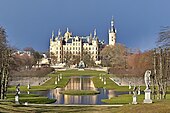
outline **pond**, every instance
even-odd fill
[[[120,95],[125,94],[129,94],[129,92],[117,92],[113,90],[109,90],[101,88],[95,88],[92,80],[92,76],[72,76],[74,77],[70,77],[70,81],[69,82],[65,88],[57,88],[53,90],[45,91],[41,91],[33,92],[40,95],[47,96],[49,98],[56,99],[57,101],[53,104],[85,104],[83,105],[88,104],[86,105],[95,104],[99,105],[102,104],[106,104],[102,102],[101,103],[101,99],[106,99]],[[64,91],[62,90],[96,90],[100,92],[100,94],[94,95],[79,95],[81,96],[73,95],[64,95],[59,93],[60,91]]]

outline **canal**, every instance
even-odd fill
[[[97,104],[95,105],[106,104],[102,102],[101,103],[101,99],[106,99],[120,95],[124,94],[128,94],[130,92],[117,92],[113,90],[108,90],[104,88],[95,88],[92,80],[93,76],[72,76],[69,81],[66,87],[64,88],[57,88],[52,90],[44,91],[33,92],[40,95],[47,96],[49,98],[56,99],[57,101],[53,104],[79,104],[90,105]],[[60,94],[60,91],[64,91],[65,90],[95,90],[100,92],[100,94],[94,95],[68,95]]]

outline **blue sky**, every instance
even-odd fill
[[[49,46],[49,40],[51,35],[51,31],[55,29],[56,35],[59,28],[60,28],[63,34],[68,26],[70,30],[75,35],[85,36],[90,34],[96,27],[99,39],[103,40],[108,41],[108,30],[110,26],[110,21],[113,15],[115,22],[115,26],[117,30],[117,42],[125,44],[128,48],[138,48],[142,50],[147,50],[151,49],[155,47],[155,42],[158,36],[158,34],[162,26],[166,26],[170,25],[170,6],[169,8],[170,0],[0,0],[0,25],[6,29],[8,37],[9,43],[14,46],[20,49],[27,47],[32,47],[37,50],[42,51],[48,50]]]

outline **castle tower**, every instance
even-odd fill
[[[111,24],[111,28],[109,30],[109,45],[115,45],[116,41],[116,30],[114,26],[114,20],[112,16]]]

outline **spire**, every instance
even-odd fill
[[[112,27],[114,27],[114,19],[112,15],[111,26]]]
[[[58,36],[62,35],[61,34],[60,28],[58,31]]]
[[[52,41],[54,38],[54,29],[52,32]]]
[[[92,33],[90,33],[90,37],[92,37]]]
[[[96,37],[97,33],[95,28],[94,31],[94,37]]]
[[[69,32],[68,26],[67,28],[67,32]]]
[[[111,28],[110,32],[114,32],[115,33],[114,23],[114,19],[112,15],[111,26]]]

